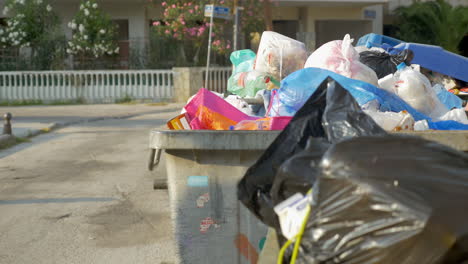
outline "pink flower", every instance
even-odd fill
[[[180,35],[178,33],[174,33],[173,37],[176,38]]]
[[[174,4],[173,3],[172,8],[176,8],[176,5]]]
[[[166,6],[168,4],[166,2],[162,2],[161,4],[162,6]]]
[[[165,30],[166,35],[167,34],[170,34],[170,31],[169,30]]]
[[[193,14],[195,12],[191,9],[190,8],[189,13]]]
[[[182,20],[181,23],[183,25],[187,24],[186,23],[186,22]]]
[[[227,44],[226,48],[229,49],[231,48],[231,45],[229,44]]]
[[[160,24],[160,22],[158,21],[154,22],[153,21],[153,26],[159,26]]]
[[[191,6],[193,4],[190,2],[189,1],[188,6]]]
[[[195,10],[198,10],[200,8],[198,7],[200,6],[196,5],[194,6]]]
[[[224,0],[223,0],[219,2],[221,3],[219,4],[224,4]]]

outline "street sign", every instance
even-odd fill
[[[210,5],[206,5],[205,8],[204,13],[205,17],[209,17],[213,16],[213,18],[218,18],[227,20],[231,19],[230,10],[230,8],[228,7],[218,6]]]
[[[367,19],[375,19],[377,15],[377,12],[373,10],[364,10],[364,18]]]

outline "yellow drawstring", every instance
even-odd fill
[[[287,248],[295,241],[295,244],[292,256],[290,262],[290,264],[294,264],[297,258],[303,234],[304,234],[311,211],[311,207],[312,206],[308,205],[306,214],[298,234],[292,239],[287,241],[280,250],[278,255],[277,264],[282,264],[284,255]],[[312,189],[306,194],[308,195],[312,193]]]

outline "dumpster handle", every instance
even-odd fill
[[[160,161],[161,154],[162,150],[160,149],[151,149],[149,162],[148,165],[148,169],[151,171],[153,171],[154,167],[157,167]]]

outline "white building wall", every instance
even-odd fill
[[[371,10],[375,12],[376,16],[375,18],[372,18],[372,23],[373,33],[379,34],[383,34],[383,6],[381,5],[376,5],[372,6],[369,6],[364,8],[362,14],[363,12],[363,19],[366,19],[366,17],[364,17],[364,11],[367,10]]]

